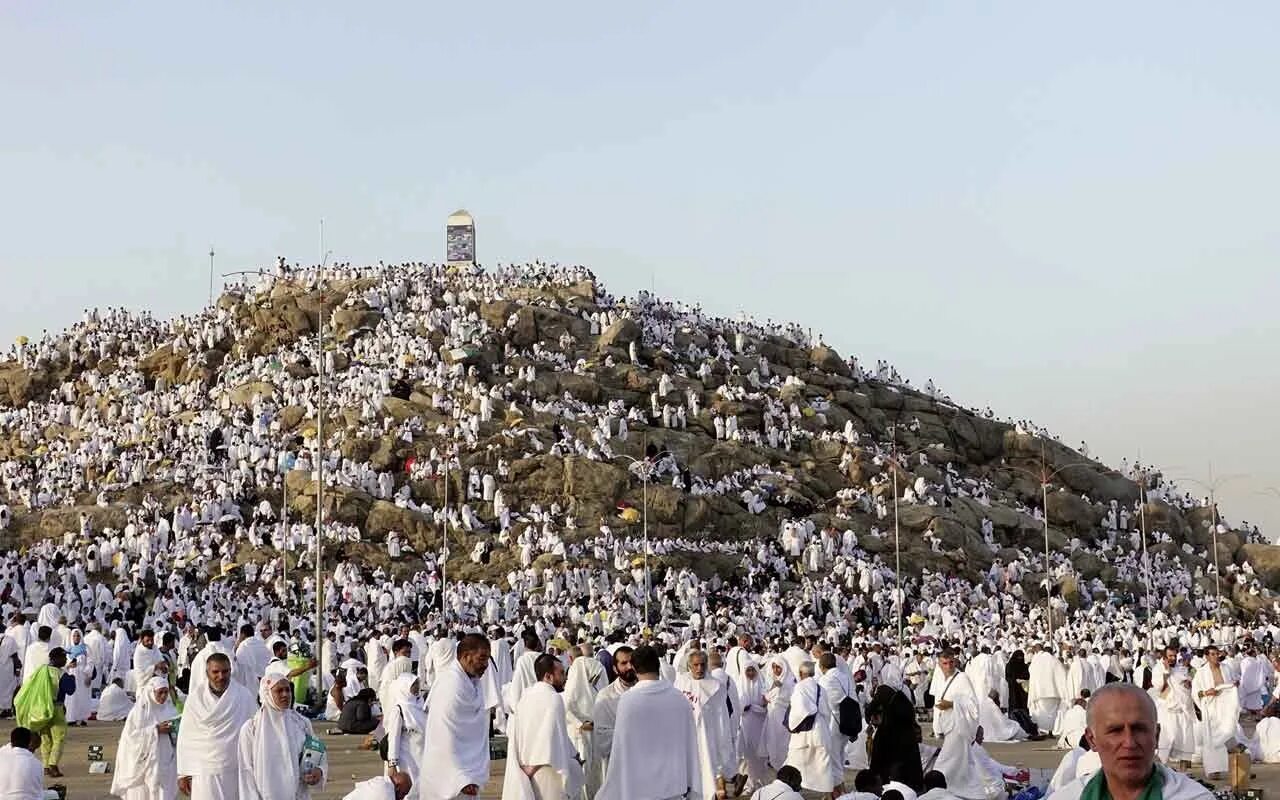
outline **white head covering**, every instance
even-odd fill
[[[117,753],[116,765],[110,792],[121,797],[131,788],[142,786],[158,758],[158,735],[155,726],[179,716],[169,697],[163,702],[157,701],[157,695],[161,690],[168,691],[169,687],[166,678],[155,676],[140,689],[136,703],[129,713],[121,733]]]
[[[253,719],[255,734],[251,742],[254,767],[251,781],[258,788],[260,796],[267,798],[294,797],[298,792],[301,779],[299,762],[307,732],[306,721],[287,704],[283,708],[276,706],[271,689],[281,683],[288,683],[288,669],[278,664],[270,666],[259,684],[260,708]]]
[[[564,698],[567,713],[580,722],[590,721],[597,692],[597,684],[605,669],[598,659],[588,656],[582,656],[575,659],[571,664],[565,685]]]
[[[418,680],[417,676],[411,673],[404,673],[394,678],[389,685],[387,695],[383,702],[386,708],[398,707],[404,722],[405,727],[410,730],[424,731],[426,718],[420,695],[416,695],[411,692],[411,688]]]

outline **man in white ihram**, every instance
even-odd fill
[[[1033,645],[1033,653],[1029,666],[1030,676],[1028,690],[1029,711],[1038,728],[1042,731],[1052,731],[1057,721],[1060,703],[1064,701],[1063,693],[1066,680],[1065,668],[1053,654],[1037,645]]]
[[[725,791],[725,780],[736,773],[736,760],[733,755],[733,737],[724,686],[718,679],[708,676],[708,658],[705,651],[692,651],[688,657],[688,672],[678,673],[673,685],[688,699],[693,713],[698,760],[700,766],[699,779],[695,784],[695,791],[704,798],[710,798]]]
[[[806,661],[800,667],[800,679],[793,691],[786,721],[787,727],[791,732],[785,765],[797,768],[801,774],[803,789],[828,795],[837,784],[831,742],[832,719],[830,709],[814,675],[814,662]]]
[[[1225,774],[1228,764],[1227,746],[1234,741],[1239,720],[1240,708],[1237,677],[1228,665],[1223,663],[1221,649],[1212,644],[1205,651],[1206,664],[1195,672],[1192,684],[1192,696],[1201,713],[1201,734],[1203,769],[1210,781],[1219,778]]]
[[[246,688],[232,680],[231,660],[223,653],[214,653],[205,660],[206,683],[196,686],[187,698],[178,732],[176,756],[179,790],[193,800],[235,800],[239,794],[238,771],[238,735],[241,727],[257,710],[256,698]]]
[[[636,685],[624,693],[618,705],[618,713],[608,769],[603,785],[595,800],[673,800],[686,797],[699,780],[699,773],[692,711],[686,698],[669,683],[659,678],[660,658],[653,648],[641,645],[632,654],[632,662],[638,679]]]
[[[1152,669],[1152,686],[1149,692],[1155,701],[1159,726],[1158,754],[1164,763],[1182,763],[1187,768],[1196,752],[1195,727],[1197,723],[1196,713],[1191,694],[1191,678],[1186,668],[1177,663],[1178,651],[1175,647],[1166,647],[1161,658]]]
[[[584,785],[583,771],[572,743],[569,738],[564,704],[561,694],[564,689],[566,673],[562,663],[552,654],[540,654],[534,661],[535,683],[523,692],[508,728],[509,741],[502,796],[508,800],[566,800],[579,797]]]
[[[490,658],[490,642],[485,636],[469,633],[457,643],[456,658],[442,666],[431,691],[424,736],[425,743],[418,776],[411,776],[423,800],[451,800],[458,797],[475,798],[486,783],[489,773],[489,709],[497,704],[497,698],[487,696],[483,680]]]
[[[932,768],[942,773],[946,778],[948,790],[958,797],[968,800],[983,800],[987,795],[981,779],[982,771],[973,761],[970,745],[974,742],[979,720],[978,700],[968,676],[958,670],[954,652],[946,649],[939,659],[939,665],[933,676],[929,693],[935,697],[933,725],[935,735],[942,739],[941,745]]]
[[[1155,761],[1157,734],[1156,710],[1150,695],[1132,684],[1112,683],[1100,688],[1090,700],[1086,737],[1091,750],[1097,754],[1101,763],[1099,771],[1066,784],[1053,793],[1054,800],[1079,800],[1083,797],[1119,800],[1137,800],[1141,797],[1169,800],[1212,800],[1212,793],[1193,780]]]

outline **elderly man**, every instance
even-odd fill
[[[1088,710],[1086,740],[1102,761],[1102,770],[1088,777],[1072,781],[1053,793],[1056,800],[1078,800],[1082,797],[1097,798],[1109,797],[1113,800],[1135,800],[1143,796],[1165,800],[1211,800],[1212,793],[1191,779],[1154,761],[1158,735],[1157,715],[1154,702],[1148,694],[1132,684],[1112,683],[1102,687],[1092,696]]]
[[[688,672],[677,674],[674,685],[688,700],[693,712],[695,737],[700,770],[699,781],[695,784],[696,792],[705,798],[724,793],[726,780],[736,773],[736,759],[733,755],[733,736],[725,686],[717,679],[709,675],[707,653],[697,650],[688,655]]]

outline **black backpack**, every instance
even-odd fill
[[[862,712],[859,703],[853,697],[845,696],[838,705],[838,729],[841,734],[852,740],[857,738],[861,733],[863,726]]]

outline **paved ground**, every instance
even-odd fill
[[[68,786],[68,800],[104,800],[109,797],[110,775],[88,775],[87,757],[88,747],[95,744],[103,745],[106,759],[113,763],[122,723],[91,723],[87,728],[71,728],[68,737],[62,767],[66,777],[57,781]],[[316,726],[329,748],[330,778],[326,791],[313,793],[314,800],[340,798],[350,790],[355,782],[379,774],[382,765],[376,753],[357,750],[361,737],[324,735],[327,725]],[[1043,769],[1045,781],[1062,757],[1062,751],[1054,750],[1045,743],[1021,743],[1010,745],[989,745],[989,750],[996,759],[1008,765],[1021,764],[1036,773]],[[1265,789],[1269,795],[1280,796],[1280,765],[1255,765],[1255,785]],[[494,762],[491,781],[481,797],[498,799],[504,762]],[[13,723],[9,720],[0,722],[0,734],[6,743]]]

